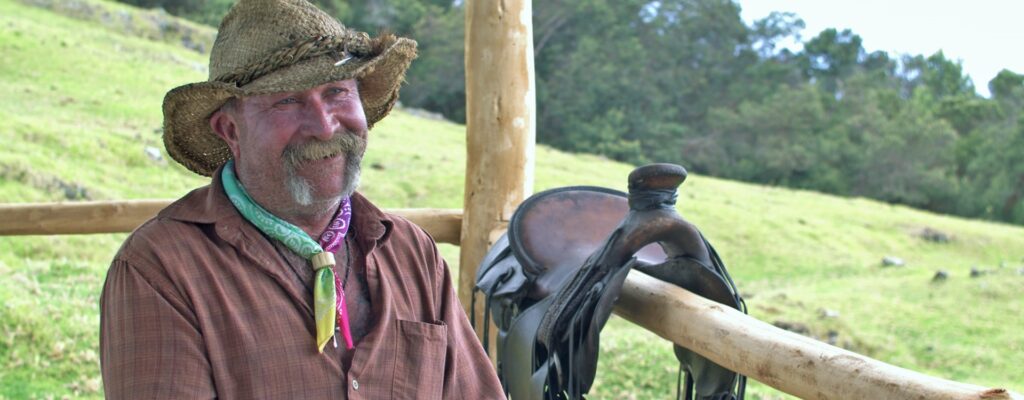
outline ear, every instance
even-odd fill
[[[221,109],[213,113],[210,118],[210,125],[213,132],[225,142],[231,151],[233,158],[237,160],[239,156],[239,133],[238,124],[235,120],[236,116]]]

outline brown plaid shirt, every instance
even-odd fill
[[[322,355],[316,351],[312,302],[312,270],[290,267],[287,255],[239,215],[225,195],[217,173],[212,184],[184,196],[135,231],[126,241],[112,262],[100,301],[101,315],[100,349],[104,386],[108,398],[165,399],[225,398],[230,399],[495,399],[504,397],[493,368],[468,323],[455,294],[448,268],[429,236],[407,220],[383,213],[360,195],[353,196],[353,268],[357,268],[371,306],[371,324],[350,354],[329,344]]]

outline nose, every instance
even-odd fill
[[[308,135],[318,140],[329,140],[335,132],[339,131],[340,123],[330,107],[320,98],[312,95],[306,104],[306,111],[307,115],[306,122]]]

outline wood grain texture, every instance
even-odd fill
[[[617,314],[673,342],[688,348],[723,366],[787,393],[805,399],[911,399],[932,400],[1003,399],[1024,400],[1020,394],[999,388],[989,388],[941,379],[898,367],[778,328],[749,316],[637,271],[631,270],[615,308]]]
[[[531,192],[533,185],[535,134],[535,99],[532,30],[532,4],[529,0],[466,1],[465,61],[467,104],[467,156],[464,204],[465,212],[462,229],[459,280],[459,298],[469,313],[476,270],[491,244],[501,235],[515,209]],[[482,320],[483,301],[479,301],[477,312],[477,320]]]
[[[0,204],[0,235],[45,235],[115,233],[130,232],[171,203],[172,200],[153,199],[149,200],[79,202],[8,204]],[[386,211],[403,217],[420,226],[439,242],[459,245],[462,222],[462,211],[455,209],[391,209]]]

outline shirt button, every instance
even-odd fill
[[[359,383],[357,380],[353,379],[351,383],[354,390],[358,390],[359,388]]]

